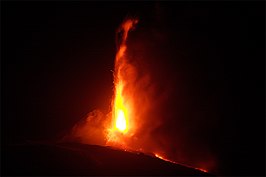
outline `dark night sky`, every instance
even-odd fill
[[[2,2],[1,10],[2,62],[2,144],[17,142],[29,139],[49,139],[65,132],[76,122],[92,110],[98,108],[107,112],[112,94],[112,70],[116,50],[115,41],[115,31],[124,18],[129,14],[140,17],[139,30],[156,29],[168,36],[165,44],[155,42],[151,48],[154,52],[152,60],[147,58],[147,62],[159,83],[169,79],[174,90],[181,86],[189,96],[184,100],[174,100],[179,97],[178,92],[173,97],[172,102],[168,104],[170,110],[181,110],[187,116],[183,116],[185,126],[189,126],[190,116],[198,115],[199,122],[203,116],[212,126],[204,133],[210,133],[205,140],[219,160],[218,171],[226,175],[264,175],[265,141],[264,72],[265,6],[263,2],[184,2],[159,3],[137,2],[133,3],[79,2]],[[178,121],[171,119],[172,130]],[[181,77],[182,84],[178,83]],[[144,53],[143,55],[152,56]]]

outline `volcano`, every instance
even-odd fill
[[[185,166],[176,164],[162,160],[154,156],[136,152],[130,152],[113,148],[108,146],[88,145],[76,143],[38,143],[29,143],[9,146],[3,154],[5,154],[3,160],[5,161],[3,175],[79,175],[109,175],[158,175],[193,176],[211,176],[210,174]]]

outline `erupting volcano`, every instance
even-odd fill
[[[265,176],[265,137],[264,130],[265,117],[262,104],[262,94],[258,90],[264,91],[261,85],[263,78],[260,61],[264,61],[265,55],[263,43],[265,15],[264,3],[256,2],[215,3],[207,2],[198,3],[193,1],[171,2],[154,1],[146,2],[137,1],[127,2],[84,1],[80,2],[44,2],[37,3],[29,1],[23,3],[5,0],[2,4],[3,15],[1,22],[3,26],[3,97],[1,164],[3,176],[156,176],[207,176],[214,174],[221,176]]]
[[[120,26],[117,31],[116,35],[117,52],[115,58],[113,76],[113,85],[114,94],[111,103],[111,109],[109,113],[105,115],[100,111],[96,110],[92,112],[73,127],[72,131],[70,136],[66,136],[66,139],[80,142],[86,144],[94,144],[104,146],[109,146],[127,151],[144,153],[172,163],[176,163],[167,159],[163,148],[160,146],[152,132],[154,130],[161,124],[160,120],[154,111],[159,108],[161,103],[165,96],[166,95],[159,95],[155,90],[151,80],[150,72],[140,70],[135,61],[137,59],[134,55],[133,58],[128,51],[128,44],[127,42],[129,34],[134,28],[138,24],[139,20],[134,18],[127,18]]]

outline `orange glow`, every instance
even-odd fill
[[[157,154],[155,154],[156,157],[161,159],[163,160],[165,159],[161,156]]]
[[[127,122],[126,118],[127,114],[127,109],[124,103],[124,100],[122,94],[123,85],[119,82],[120,84],[117,85],[115,95],[114,107],[113,107],[115,123],[115,128],[119,131],[123,133],[125,133],[127,129]]]
[[[116,128],[117,128],[122,132],[124,132],[125,131],[127,126],[126,125],[126,121],[124,113],[124,111],[119,109],[118,112],[116,123]]]
[[[118,32],[122,32],[121,40],[118,45],[118,49],[115,60],[114,81],[114,97],[112,105],[112,124],[110,129],[109,127],[108,142],[114,142],[119,144],[123,144],[123,140],[128,132],[133,129],[132,118],[130,115],[130,111],[132,110],[132,104],[130,100],[129,96],[124,93],[125,86],[130,79],[131,75],[128,71],[129,64],[127,62],[127,57],[126,59],[125,54],[127,47],[126,42],[128,35],[128,33],[138,21],[135,19],[127,19],[120,27]]]

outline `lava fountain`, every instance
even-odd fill
[[[118,34],[122,34],[121,39],[117,39],[118,43],[117,41],[118,49],[115,60],[114,79],[114,96],[112,104],[111,122],[111,126],[108,130],[108,134],[107,143],[113,143],[122,145],[124,141],[124,138],[134,134],[133,112],[133,104],[132,99],[129,95],[124,92],[126,86],[131,80],[134,75],[130,69],[130,65],[127,60],[125,53],[127,49],[127,45],[126,43],[129,31],[138,23],[138,19],[126,19],[122,24],[118,30]]]

